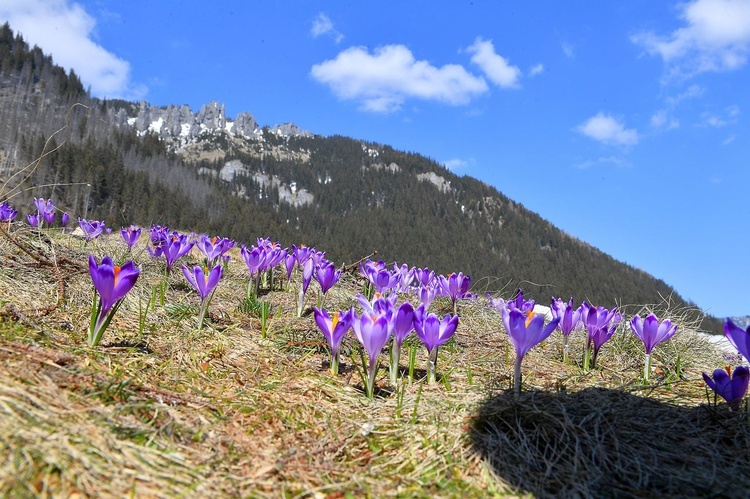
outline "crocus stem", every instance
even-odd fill
[[[584,371],[588,371],[589,369],[591,352],[590,343],[588,341],[584,352],[583,367]]]
[[[517,399],[520,395],[522,378],[521,371],[521,364],[522,358],[517,356],[514,365],[514,394]]]
[[[201,302],[201,304],[197,329],[199,330],[202,329],[205,316],[207,310],[208,300],[206,299]]]
[[[569,360],[569,350],[568,339],[569,339],[568,335],[564,335],[563,356],[563,362],[568,364]]]
[[[390,352],[390,365],[389,363],[390,379],[391,385],[396,386],[398,372],[399,368],[400,350],[400,345],[394,335],[392,346]]]
[[[649,381],[651,366],[651,354],[646,354],[646,356],[644,366],[644,381],[647,382]]]
[[[375,377],[377,370],[377,359],[372,359],[369,364],[369,370],[366,389],[367,395],[371,400],[374,396],[374,387]]]
[[[266,339],[267,327],[267,322],[269,310],[269,302],[262,302],[261,305],[261,335],[262,339]]]
[[[427,380],[428,384],[435,382],[436,378],[436,365],[437,361],[438,347],[434,347],[429,353],[428,364],[428,373]]]
[[[339,367],[339,353],[337,350],[336,352],[332,352],[331,363],[331,371],[333,375],[338,375]]]
[[[297,308],[297,316],[301,318],[303,312],[305,295],[304,294],[304,289],[302,285],[300,285]]]

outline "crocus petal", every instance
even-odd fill
[[[725,335],[730,342],[746,360],[750,360],[750,326],[745,330],[735,325],[731,319],[727,319],[724,326]]]

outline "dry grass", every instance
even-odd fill
[[[272,291],[261,297],[272,305],[268,337],[262,340],[258,317],[239,310],[247,285],[246,267],[236,253],[210,307],[206,328],[196,332],[196,299],[177,270],[171,278],[164,305],[157,304],[138,322],[162,273],[162,263],[138,253],[134,255],[143,272],[97,349],[85,346],[92,289],[86,266],[88,252],[125,256],[125,247],[114,234],[89,244],[58,231],[40,235],[18,224],[0,235],[0,494],[9,496],[164,497],[360,497],[365,496],[474,497],[518,495],[553,496],[747,496],[750,492],[750,428],[745,414],[708,406],[699,372],[723,365],[722,357],[686,323],[669,343],[656,347],[654,383],[645,388],[639,381],[643,361],[642,346],[624,330],[601,350],[598,368],[589,372],[559,361],[562,340],[556,335],[524,359],[524,394],[516,401],[508,391],[514,353],[495,313],[478,303],[461,303],[461,323],[455,339],[441,349],[437,384],[424,384],[425,351],[418,349],[415,377],[390,387],[383,368],[374,401],[365,398],[354,362],[359,347],[347,337],[340,376],[329,375],[327,348],[309,313],[298,319],[295,313],[296,292]],[[348,274],[328,299],[329,308],[342,309],[352,304],[359,283]],[[581,354],[583,334],[572,337],[573,358]]]

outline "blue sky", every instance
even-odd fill
[[[718,317],[750,314],[750,64],[750,0],[725,0],[594,2],[453,1],[365,2],[145,2],[2,0],[0,19],[51,54],[56,63],[76,71],[95,96],[145,100],[156,105],[187,104],[195,110],[212,99],[225,103],[228,117],[247,110],[262,126],[290,122],[319,135],[337,134],[383,143],[435,159],[458,173],[485,181],[569,233],[630,264],[643,269],[675,287],[679,293]]]

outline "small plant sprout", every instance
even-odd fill
[[[670,320],[666,319],[660,323],[657,317],[652,313],[647,316],[643,321],[639,315],[634,316],[631,320],[629,324],[632,331],[644,344],[646,352],[644,371],[644,382],[648,382],[650,377],[651,363],[651,354],[655,346],[670,339],[676,332],[677,328],[677,324],[672,324]]]
[[[544,326],[544,316],[540,314],[535,314],[532,310],[525,313],[519,309],[507,307],[503,309],[502,315],[504,326],[515,348],[516,354],[516,358],[514,366],[514,393],[517,398],[520,394],[521,388],[521,363],[526,353],[532,348],[546,339],[556,328],[561,318],[555,318],[548,324]]]
[[[342,340],[352,325],[352,318],[354,314],[352,309],[345,312],[336,312],[331,315],[326,311],[313,306],[314,315],[316,323],[326,339],[331,350],[331,361],[330,366],[332,374],[337,375],[338,373],[340,348]]]
[[[96,292],[93,300],[90,325],[88,335],[88,342],[91,347],[97,346],[126,294],[132,289],[139,275],[139,270],[131,260],[121,267],[115,266],[109,256],[103,257],[101,264],[97,264],[95,257],[90,254],[89,261],[89,270]],[[100,299],[95,298],[97,293]]]
[[[216,265],[209,273],[207,268],[196,266],[191,270],[184,263],[182,266],[183,273],[188,281],[198,292],[201,299],[201,303],[198,324],[198,329],[202,328],[203,323],[209,304],[217,286],[223,274],[223,269],[221,264]]]
[[[573,301],[572,296],[566,304],[561,298],[556,298],[552,297],[550,310],[553,318],[561,318],[558,327],[563,335],[563,362],[567,363],[569,360],[569,335],[580,324],[582,309],[581,305],[577,309],[573,309]]]
[[[362,354],[363,371],[363,381],[367,397],[372,399],[374,395],[374,387],[375,377],[378,366],[378,357],[389,339],[388,320],[386,315],[377,315],[364,313],[361,317],[357,317],[356,313],[352,313],[352,325],[356,338],[363,347],[368,357],[368,361],[365,362],[364,354]]]
[[[449,315],[445,316],[442,321],[433,313],[425,314],[423,306],[420,306],[415,313],[415,317],[414,324],[417,335],[425,346],[428,352],[427,379],[428,383],[434,382],[436,378],[436,368],[438,348],[452,337],[457,328],[459,319],[458,315],[453,316]]]
[[[706,385],[717,395],[723,398],[728,404],[732,410],[739,410],[741,402],[747,392],[750,379],[750,370],[745,366],[738,366],[730,376],[730,369],[727,365],[726,370],[722,369],[716,369],[713,374],[713,379],[705,372],[702,373]],[[714,405],[716,400],[714,398]]]

